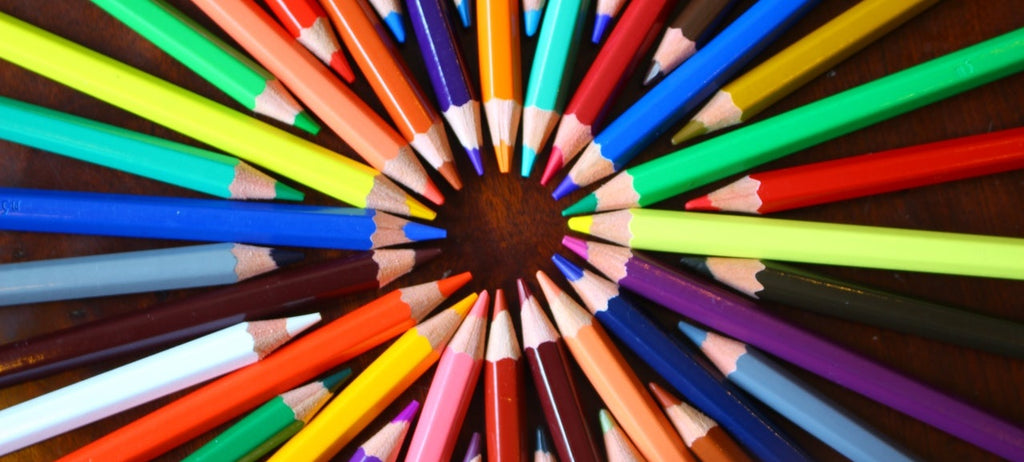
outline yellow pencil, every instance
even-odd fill
[[[691,138],[743,122],[802,86],[817,75],[834,66],[931,6],[939,0],[864,0],[750,71],[721,88],[697,114],[672,137],[673,144],[679,144]]]
[[[439,359],[442,351],[478,297],[472,294],[451,307],[408,330],[358,376],[301,431],[272,456],[270,461],[315,460],[329,460],[349,442]]]
[[[432,220],[435,213],[405,193],[379,172],[329,150],[120,62],[0,12],[0,58],[64,84],[195,139],[290,178],[349,204]]]

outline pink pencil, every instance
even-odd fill
[[[446,461],[451,459],[455,444],[482,367],[489,297],[487,292],[483,290],[467,317],[446,347],[439,363],[424,403],[423,411],[414,431],[411,443],[405,461]]]

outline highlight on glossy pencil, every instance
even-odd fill
[[[594,132],[600,128],[608,111],[639,62],[649,49],[666,16],[676,4],[676,0],[636,0],[629,5],[574,92],[558,125],[548,160],[541,179],[541,184],[545,185],[563,166],[568,164],[593,138]]]
[[[432,220],[437,214],[411,197],[375,170],[308,141],[226,107],[0,12],[0,59],[4,59],[171,129],[292,179],[354,206],[373,208]],[[166,107],[175,107],[176,111],[167,111]]]
[[[448,0],[405,0],[420,51],[423,58],[436,100],[443,115],[459,140],[478,175],[483,175],[483,165],[480,152],[482,141],[481,115],[480,102],[475,90],[475,83],[470,80],[462,53],[449,21]]]
[[[802,86],[816,76],[836,65],[936,3],[937,0],[866,0],[858,3],[827,23],[717,91],[689,122],[672,137],[672,144],[679,144],[694,137],[743,122]]]
[[[285,83],[316,114],[344,141],[350,145],[367,163],[384,174],[438,205],[444,203],[444,198],[408,147],[409,137],[404,141],[370,106],[290,37],[260,5],[250,0],[196,0],[196,4],[222,28]]]
[[[762,0],[753,5],[712,40],[699,52],[670,74],[597,134],[552,195],[557,199],[616,172],[716,90],[818,3],[818,0]]]
[[[671,22],[664,32],[652,58],[651,63],[643,81],[643,85],[648,85],[667,75],[697,51],[699,45],[703,45],[715,31],[718,25],[735,4],[736,0],[690,0]]]
[[[775,302],[783,305],[884,328],[1015,358],[1024,358],[1024,324],[1010,320],[988,316],[972,310],[942,305],[937,303],[833,278],[795,266],[773,261],[737,258],[685,256],[679,261],[682,265],[712,278],[751,298]]]
[[[751,461],[741,447],[711,418],[697,409],[683,402],[666,390],[651,381],[648,385],[652,393],[685,443],[701,461],[742,462]]]
[[[354,83],[355,75],[342,50],[335,33],[325,12],[316,0],[267,0],[266,3],[278,20],[294,38],[322,62],[328,66],[349,83]]]
[[[190,462],[236,460],[255,460],[270,451],[265,442],[284,432],[294,434],[311,419],[349,377],[352,371],[347,368],[322,379],[290,390],[275,397],[244,417],[229,428],[215,437],[183,460]]]
[[[70,460],[104,460],[117,457],[141,460],[152,459],[216,427],[278,394],[303,383],[397,336],[414,325],[448,297],[467,283],[472,278],[467,272],[449,278],[395,290],[317,329],[263,361],[216,380],[82,448],[69,456]]]
[[[605,31],[611,22],[619,12],[627,0],[596,0],[595,20],[591,37],[591,43],[598,44],[602,40]]]
[[[290,461],[299,458],[309,460],[325,460],[336,454],[438,360],[442,351],[476,300],[478,294],[471,294],[438,314],[409,329],[364,370],[301,431],[270,458],[271,461]]]
[[[547,1],[548,0],[522,0],[522,8],[524,31],[527,37],[533,37],[537,32],[540,26],[542,17]]]
[[[1022,28],[887,76],[754,124],[749,125],[623,171],[586,197],[564,210],[563,215],[646,206],[750,168],[887,119],[1006,76],[1024,70],[1024,28]]]
[[[401,0],[368,0],[381,20],[385,23],[392,34],[399,43],[404,43],[406,35],[403,20],[403,14],[401,6]],[[367,1],[365,0],[350,0],[354,3],[357,2]],[[324,2],[329,0],[320,0]]]
[[[349,52],[401,134],[430,166],[439,172],[454,189],[461,189],[462,185],[451,152],[446,131],[440,116],[427,99],[414,76],[405,64],[396,46],[385,36],[378,33],[379,25],[377,19],[363,0],[322,0],[323,4]]]
[[[0,265],[0,306],[167,290],[232,284],[274,270],[302,259],[303,255],[299,252],[229,243],[190,246],[11,263]]]
[[[599,420],[601,425],[605,446],[605,450],[608,462],[642,462],[646,460],[639,452],[635,446],[626,435],[612,416],[606,409],[599,410]]]
[[[494,306],[487,344],[484,371],[484,389],[485,423],[487,439],[487,460],[497,462],[519,462],[526,452],[526,443],[523,428],[524,421],[523,374],[520,359],[522,352],[502,288],[496,289],[494,297]]]
[[[522,110],[522,69],[520,63],[519,0],[480,1],[477,6],[477,30],[481,95],[492,145],[496,156],[498,168],[501,173],[508,173],[511,165],[511,159],[517,138]]]
[[[529,78],[523,104],[523,141],[521,153],[521,177],[529,177],[538,153],[546,146],[548,138],[560,118],[569,90],[569,84],[576,59],[576,54],[591,0],[562,0],[553,2],[547,7],[530,70]]]
[[[413,400],[408,404],[393,419],[357,448],[348,462],[388,462],[397,460],[398,455],[404,443],[412,421],[419,410],[420,404],[417,400]]]
[[[0,437],[0,454],[6,454],[134,407],[258,361],[296,335],[320,320],[320,315],[316,313],[283,319],[241,323],[195,340],[147,357],[4,409],[0,411],[0,427],[6,429]]]
[[[445,230],[413,222],[375,210],[279,203],[244,202],[214,199],[198,199],[151,196],[5,188],[0,188],[0,195],[13,204],[0,220],[0,229],[42,232],[60,232],[78,234],[248,243],[255,244],[361,250],[418,241],[445,238]]]
[[[269,72],[170,5],[160,0],[92,0],[93,4],[97,5],[209,82],[226,93],[248,109],[314,134],[319,132],[320,126],[295,100],[289,91]]]

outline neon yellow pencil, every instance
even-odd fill
[[[645,209],[630,209],[569,219],[569,227],[575,231],[590,234],[631,248],[680,253],[779,260],[836,265],[1014,279],[1024,280],[1024,239],[1004,237],[765,218]]]
[[[275,462],[299,460],[308,461],[328,461],[349,442],[439,359],[443,349],[477,299],[477,294],[471,294],[444,311],[408,330],[358,376],[301,431],[280,449],[269,461]]]
[[[176,131],[290,178],[349,204],[432,220],[436,214],[405,193],[379,172],[329,150],[177,86],[0,12],[0,58],[52,79]]]

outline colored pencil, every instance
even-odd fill
[[[277,199],[302,201],[304,194],[235,158],[203,149],[175,142],[7,98],[0,96],[0,117],[6,122],[0,126],[0,138],[35,148],[224,198],[241,199]]]
[[[609,412],[605,409],[600,409],[599,415],[608,462],[642,462],[647,461],[639,452],[635,446],[629,439]],[[688,460],[695,460],[692,456],[688,456]]]
[[[591,0],[557,0],[549,5],[545,14],[532,63],[524,101],[523,117],[523,133],[521,177],[529,177],[537,155],[546,144],[549,136],[560,118],[569,90],[569,84],[576,58],[577,50]]]
[[[648,85],[668,74],[696,52],[699,45],[703,45],[735,4],[735,0],[692,0],[681,10],[666,29],[651,60],[651,64],[642,84]]]
[[[626,2],[626,0],[597,0],[596,6],[595,19],[591,40],[595,44],[599,44],[607,27],[614,18]]]
[[[541,180],[541,185],[546,185],[554,174],[573,159],[593,138],[594,131],[600,128],[606,114],[641,58],[649,49],[668,12],[676,5],[676,0],[636,0],[628,6],[611,34],[574,92],[558,125],[550,155]]]
[[[440,116],[429,102],[394,44],[385,36],[379,33],[379,22],[363,0],[321,0],[342,39],[358,66],[399,131],[427,163],[441,174],[454,189],[461,189],[462,184],[455,165],[444,126]]]
[[[583,270],[557,254],[552,259],[591,312],[606,328],[684,396],[722,425],[759,460],[774,461],[789,461],[810,460],[803,452],[761,409],[701,358],[698,352],[667,334],[651,319],[620,293],[615,284],[588,271]]]
[[[589,262],[606,274],[615,274],[619,284],[673,311],[711,328],[761,349],[765,352],[917,419],[1003,457],[1018,459],[1024,447],[1024,429],[969,405],[817,336],[774,317],[763,310],[754,302],[721,287],[683,274],[646,257],[640,257],[628,249],[586,243],[585,247],[571,243],[572,250],[586,254]],[[706,309],[712,303],[715,310]]]
[[[260,457],[252,452],[279,432],[292,429],[294,423],[300,424],[299,428],[309,421],[334,393],[351,375],[351,369],[347,368],[320,381],[316,381],[288,391],[273,398],[243,418],[183,460],[192,462],[207,461],[238,460],[244,457]]]
[[[964,49],[887,76],[752,125],[747,126],[623,171],[586,197],[563,211],[563,216],[588,212],[645,206],[749,168],[778,158],[970,89],[1024,69],[1024,27]]]
[[[767,218],[645,209],[629,209],[593,215],[574,217],[569,220],[569,228],[577,232],[586,233],[635,249],[693,254],[772,259],[799,262],[1013,279],[1024,280],[1024,239],[1006,237]]]
[[[840,406],[827,398],[789,372],[781,365],[743,343],[696,327],[681,320],[678,325],[679,329],[706,354],[713,364],[731,381],[843,455],[855,461],[910,461],[915,459],[904,450],[888,442],[884,436],[879,434]]]
[[[260,6],[254,0],[195,0],[197,6],[280,79],[319,117],[344,141],[348,144],[372,167],[438,205],[444,203],[444,198],[408,147],[408,137],[405,141],[355,93],[300,45]]]
[[[416,223],[373,210],[278,203],[243,202],[217,199],[200,199],[7,188],[0,188],[0,195],[10,205],[0,217],[0,229],[26,231],[206,241],[233,241],[256,244],[360,250],[445,237],[446,232],[442,229]]]
[[[481,447],[481,442],[482,438],[480,432],[473,432],[465,455],[463,458],[463,462],[483,462],[483,453]]]
[[[472,17],[470,0],[452,0],[453,4],[458,12],[460,19],[462,23],[463,27],[467,28],[471,26],[471,17]]]
[[[180,342],[224,328],[243,320],[258,319],[276,315],[304,301],[313,301],[377,288],[410,271],[413,267],[433,258],[441,252],[436,249],[417,250],[379,250],[279,271],[273,274],[135,311],[9,343],[0,346],[0,388],[69,369]]]
[[[454,448],[476,386],[483,360],[490,298],[487,291],[482,291],[469,313],[445,348],[440,359],[425,400],[422,414],[417,424],[405,459],[415,461],[444,461],[453,459]]]
[[[692,119],[672,137],[672,144],[679,144],[686,140],[705,133],[741,123],[800,87],[816,76],[836,65],[933,5],[938,0],[864,0],[854,6],[755,68],[721,88]]]
[[[482,137],[480,103],[468,74],[465,61],[449,21],[448,0],[405,0],[421,54],[424,60],[435,97],[442,114],[461,143],[478,175],[483,175],[483,166],[480,153]]]
[[[477,29],[481,94],[490,137],[496,156],[498,166],[500,173],[508,173],[510,169],[512,152],[515,147],[522,110],[522,84],[518,12],[519,0],[497,0],[480,2],[477,6]]]
[[[415,417],[420,405],[418,401],[412,400],[405,408],[388,423],[361,445],[360,445],[348,462],[392,462],[396,461],[410,427],[412,421]]]
[[[537,426],[535,433],[535,448],[533,460],[535,462],[556,462],[557,460],[555,456],[547,433],[543,426]]]
[[[748,175],[707,195],[687,202],[686,210],[719,210],[758,214],[764,214],[968,178],[1024,168],[1024,127],[1002,131],[827,161]]]
[[[405,43],[405,29],[402,21],[403,13],[402,13],[400,0],[368,0],[379,17],[383,21],[399,43]],[[329,0],[320,0],[324,2]]]
[[[747,462],[752,461],[732,438],[712,419],[695,408],[681,401],[676,397],[656,384],[652,382],[648,384],[652,393],[663,408],[666,414],[686,444],[702,462]]]
[[[487,345],[484,372],[484,392],[487,444],[487,460],[494,462],[519,462],[526,456],[525,437],[522,430],[524,421],[523,410],[523,373],[520,361],[521,349],[502,289],[497,289],[495,293],[494,307]]]
[[[464,273],[450,278],[393,291],[312,332],[261,362],[212,382],[88,445],[68,456],[67,460],[103,460],[113,458],[136,460],[149,460],[214,428],[280,393],[296,386],[389,340],[415,324],[446,298],[470,280],[469,273]]]
[[[239,244],[222,243],[161,249],[33,261],[0,265],[0,306],[154,291],[231,284],[271,271],[302,258],[302,253]]]
[[[313,460],[328,460],[339,451],[438,360],[443,349],[477,298],[477,294],[471,294],[449,308],[409,329],[365,369],[300,432],[271,457],[269,461]]]
[[[523,21],[525,34],[529,37],[531,37],[535,35],[541,23],[541,17],[547,2],[547,0],[522,0]]]
[[[320,129],[316,121],[309,115],[275,76],[232,47],[172,6],[161,0],[92,0],[92,2],[221,90],[248,109],[317,135]]]
[[[565,342],[576,361],[607,407],[623,424],[626,433],[646,459],[653,460],[695,461],[671,425],[605,331],[595,322],[593,316],[573,300],[542,272],[538,270],[536,277],[543,290],[553,316]],[[608,428],[604,428],[606,439]]]
[[[247,454],[236,460],[236,462],[257,462],[263,459],[265,455],[269,453],[284,443],[305,426],[305,422],[294,422],[284,429],[276,433]]]
[[[4,59],[188,136],[304,184],[342,201],[358,207],[368,207],[431,220],[436,214],[408,195],[376,171],[320,146],[226,107],[5,14],[0,14],[0,59]]]
[[[291,338],[320,320],[320,315],[315,313],[284,319],[241,323],[181,345],[147,357],[7,408],[0,410],[0,426],[4,431],[0,438],[0,455],[9,453],[134,407],[258,361]]]
[[[602,460],[584,415],[561,338],[523,281],[518,278],[517,283],[520,299],[524,352],[532,374],[534,383],[547,424],[552,433],[559,460],[590,461]]]
[[[808,11],[820,0],[760,0],[753,5],[691,58],[670,74],[594,137],[577,162],[553,193],[555,198],[561,198],[581,187],[586,186],[619,170],[634,157],[719,88]]]
[[[267,4],[272,12],[294,38],[322,62],[328,66],[349,83],[354,83],[355,75],[342,50],[332,26],[323,9],[316,0],[267,0]]]
[[[885,328],[1016,358],[1024,358],[1024,325],[1010,320],[991,317],[969,310],[947,306],[837,279],[774,261],[716,257],[683,257],[681,261],[684,265],[705,274],[751,298],[765,300],[818,313]]]

